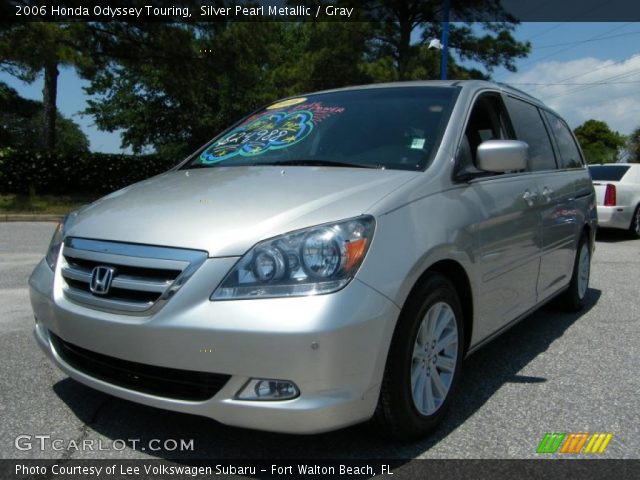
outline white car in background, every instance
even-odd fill
[[[640,164],[625,164],[617,163],[604,165],[593,165],[589,166],[597,198],[597,210],[599,227],[608,228],[613,228],[629,230],[636,238],[640,238]]]

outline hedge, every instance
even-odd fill
[[[111,192],[136,182],[166,171],[179,162],[163,159],[153,155],[120,155],[97,153],[91,153],[76,155],[49,154],[40,152],[31,152],[0,149],[0,193],[77,194],[102,194]]]

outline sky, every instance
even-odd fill
[[[627,135],[640,125],[640,23],[629,22],[625,23],[531,22],[520,24],[513,35],[519,40],[532,42],[532,51],[528,57],[516,61],[517,72],[513,73],[501,68],[494,70],[491,77],[497,81],[508,83],[540,99],[563,116],[573,128],[592,118],[605,121],[615,130]],[[95,125],[91,116],[81,114],[88,98],[83,89],[88,83],[78,77],[73,69],[63,68],[60,73],[58,91],[58,107],[62,114],[76,121],[88,137],[92,151],[114,153],[129,152],[121,148],[119,132],[102,132]],[[42,78],[31,84],[26,84],[0,71],[0,80],[15,88],[23,97],[42,100]]]
[[[522,23],[515,32],[518,39],[528,40],[533,44],[530,56],[517,62],[518,71],[514,74],[503,69],[495,70],[493,77],[496,81],[508,83],[538,98],[562,115],[573,128],[592,118],[607,122],[611,128],[627,135],[640,126],[640,23],[585,23]]]

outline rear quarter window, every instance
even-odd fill
[[[563,120],[555,115],[545,111],[544,114],[549,124],[558,148],[560,167],[566,169],[582,167],[583,163],[581,155],[578,147],[571,132]]]
[[[589,169],[591,173],[592,179],[598,181],[620,181],[630,169],[630,166],[617,165],[613,165],[609,166],[590,166]]]

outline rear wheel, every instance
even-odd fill
[[[635,210],[629,231],[634,238],[640,238],[640,205],[638,205]]]
[[[588,237],[585,233],[582,237],[579,243],[574,264],[573,272],[569,287],[559,299],[559,304],[566,310],[571,312],[580,310],[584,305],[590,277],[591,250]]]
[[[421,437],[438,424],[445,414],[460,374],[464,343],[463,319],[460,302],[456,290],[448,279],[438,274],[433,274],[424,281],[412,295],[401,315],[392,342],[387,361],[379,403],[374,420],[384,431],[402,440],[409,440]]]

